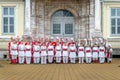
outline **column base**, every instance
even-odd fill
[[[93,37],[103,37],[103,32],[102,34],[101,30],[97,29],[96,28],[92,36]]]

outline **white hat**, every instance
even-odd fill
[[[112,45],[110,43],[108,46],[112,47]]]
[[[71,40],[74,40],[72,37]]]
[[[53,39],[53,37],[50,38]]]
[[[56,39],[59,39],[59,37],[56,37]]]

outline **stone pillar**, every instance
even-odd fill
[[[99,0],[95,0],[95,30],[100,30],[100,1]]]
[[[25,31],[24,29],[24,35],[29,36],[31,35],[31,29],[30,31],[31,27],[31,19],[30,21],[31,17],[31,16],[30,12],[31,14],[30,6],[30,0],[25,0],[25,29],[24,27]]]
[[[103,37],[103,35],[101,31],[100,20],[100,0],[95,0],[95,31],[93,35],[93,37]]]

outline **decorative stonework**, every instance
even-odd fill
[[[30,27],[31,31],[31,34],[34,35],[39,35],[40,37],[51,36],[51,18],[52,14],[58,10],[63,9],[70,11],[74,16],[75,23],[74,30],[75,30],[74,32],[75,38],[88,38],[92,36],[92,32],[94,32],[95,28],[95,0],[53,0],[55,1],[51,0],[31,0],[31,29]]]

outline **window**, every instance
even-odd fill
[[[111,34],[114,35],[120,35],[120,8],[112,8],[111,11]]]
[[[14,7],[3,7],[3,19],[2,17],[3,21],[3,33],[5,34],[14,33],[14,15],[15,11],[14,13]]]
[[[53,24],[53,34],[60,34],[61,32],[61,28],[60,24]]]
[[[73,24],[65,24],[65,34],[73,34]]]

